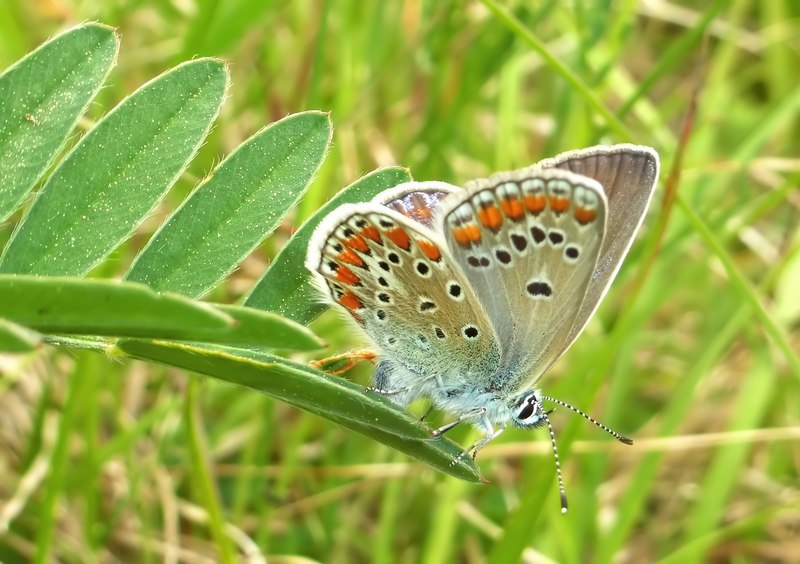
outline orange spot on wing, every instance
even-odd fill
[[[549,200],[550,208],[556,213],[562,213],[566,212],[569,208],[569,199],[556,196],[550,196]]]
[[[347,291],[339,298],[339,303],[346,308],[352,312],[352,311],[360,309],[364,306],[361,301],[353,292]]]
[[[595,220],[597,214],[595,210],[580,207],[576,207],[574,214],[575,218],[580,224],[585,225],[590,223]]]
[[[345,248],[338,256],[338,260],[342,262],[347,263],[359,267],[365,266],[364,262],[358,254],[349,248]]]
[[[452,229],[452,235],[458,245],[466,247],[470,246],[471,241],[465,227],[457,227]]]
[[[359,236],[354,236],[350,238],[343,241],[346,246],[351,248],[362,253],[369,253],[369,248],[365,240]]]
[[[423,253],[428,259],[436,262],[441,259],[441,253],[438,247],[434,244],[428,241],[422,240],[418,240],[417,243],[419,247]]]
[[[410,248],[411,241],[409,236],[403,228],[396,227],[391,229],[386,232],[387,237],[397,246],[404,250],[409,250]]]
[[[526,195],[524,199],[525,208],[531,213],[537,215],[543,211],[545,207],[546,203],[544,195]]]
[[[519,198],[513,197],[505,197],[500,202],[501,208],[503,212],[509,219],[518,220],[524,216],[524,208]]]
[[[360,231],[360,235],[365,238],[373,241],[377,243],[382,244],[382,240],[379,233],[378,229],[373,225],[369,225]]]
[[[480,229],[478,225],[473,223],[464,226],[463,230],[464,229],[467,236],[472,243],[480,243],[481,239],[481,233]]]
[[[345,284],[352,286],[360,285],[361,281],[359,277],[349,268],[343,265],[339,265],[336,271],[335,275],[337,280]]]
[[[498,230],[502,224],[502,216],[499,209],[493,205],[488,205],[486,206],[481,206],[477,213],[478,219],[483,226],[493,231]]]

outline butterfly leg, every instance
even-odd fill
[[[364,361],[375,362],[377,355],[374,351],[364,350],[358,350],[309,362],[310,366],[317,369],[325,371],[333,375],[339,375],[355,367],[359,361]]]
[[[471,451],[472,458],[475,459],[478,452],[492,440],[501,434],[505,430],[505,426],[500,426],[497,430],[493,430],[477,441],[473,445],[468,448],[466,452],[468,453]]]
[[[440,437],[446,432],[450,430],[465,420],[472,419],[478,416],[485,415],[486,411],[486,408],[477,408],[464,413],[455,420],[444,425],[432,431],[432,436],[436,438]]]
[[[481,422],[481,426],[485,432],[485,435],[460,454],[452,461],[451,465],[456,464],[466,456],[470,454],[474,460],[478,452],[492,440],[501,434],[505,429],[505,425],[500,426],[495,430],[493,426],[485,414],[485,410],[484,408]]]

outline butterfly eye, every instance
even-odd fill
[[[532,416],[535,410],[534,404],[526,402],[524,406],[517,416],[519,420],[523,421],[527,419]]]
[[[519,425],[526,426],[537,426],[542,420],[540,404],[538,398],[533,393],[529,393],[522,397],[517,406],[516,421]]]

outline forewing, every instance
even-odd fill
[[[447,253],[444,244],[434,232],[397,212],[375,203],[342,206],[323,221],[312,238],[306,265],[314,273],[322,290],[331,301],[346,311],[371,339],[386,358],[419,378],[420,383],[434,380],[452,385],[470,381],[495,372],[499,361],[499,351],[496,336],[472,289]]]
[[[564,342],[560,356],[581,333],[601,302],[620,267],[645,216],[657,183],[659,171],[659,155],[649,147],[623,144],[609,147],[599,146],[565,153],[540,162],[536,166],[542,168],[557,168],[571,171],[597,180],[603,188],[608,201],[608,226],[595,271],[586,293],[581,309],[568,338]]]
[[[463,193],[449,197],[445,202],[439,225],[450,252],[483,302],[501,344],[501,364],[494,387],[515,389],[532,378],[538,378],[554,361],[575,322],[597,261],[605,231],[607,203],[602,187],[593,179],[566,171],[531,168],[497,175],[470,183]]]

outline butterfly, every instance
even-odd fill
[[[548,401],[573,410],[624,443],[632,442],[565,402],[543,395],[536,383],[580,335],[609,288],[646,214],[659,175],[659,158],[653,148],[624,144],[569,151],[526,168],[468,182],[463,188],[436,181],[404,183],[380,193],[370,203],[344,204],[323,219],[310,240],[306,263],[324,297],[346,313],[375,345],[379,360],[372,388],[403,407],[418,398],[428,398],[433,406],[454,416],[455,420],[432,432],[437,437],[461,422],[469,422],[485,434],[465,451],[474,455],[510,425],[527,429],[547,425],[554,451],[563,513],[567,505],[553,430],[542,402]]]

